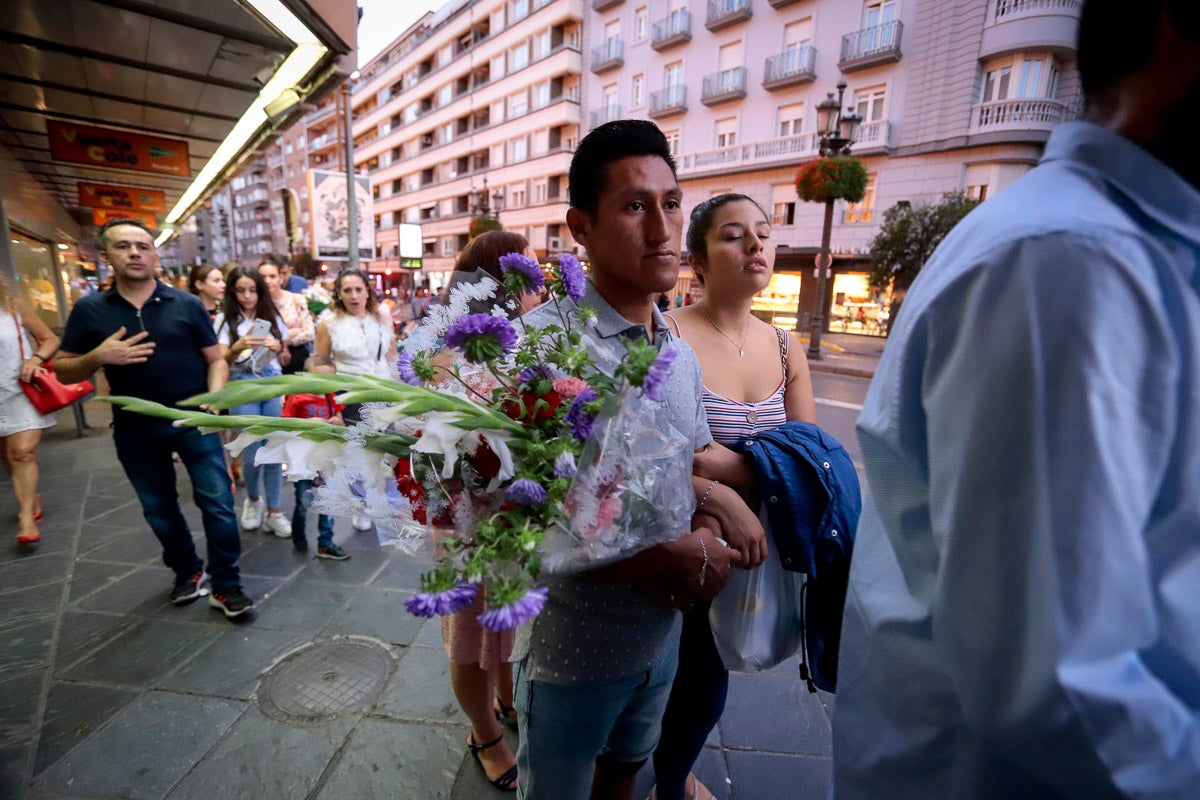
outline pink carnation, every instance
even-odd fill
[[[553,389],[564,399],[574,398],[584,390],[590,388],[589,384],[582,379],[574,377],[567,377],[558,379],[553,382]]]

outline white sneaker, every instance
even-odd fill
[[[280,511],[268,513],[265,520],[266,531],[274,533],[277,537],[287,539],[292,537],[292,527],[290,521],[284,513]]]
[[[263,522],[265,507],[265,500],[261,497],[257,502],[247,498],[244,502],[240,520],[241,526],[244,530],[254,530],[258,529],[262,526]]]
[[[368,517],[357,514],[352,515],[352,527],[356,530],[362,532],[370,530],[373,525],[372,520]]]

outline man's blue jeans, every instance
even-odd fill
[[[172,453],[177,453],[188,472],[193,486],[193,500],[201,512],[207,543],[208,569],[214,589],[223,590],[240,586],[240,577],[237,562],[240,555],[240,539],[223,447],[217,434],[202,434],[194,428],[178,428],[154,420],[146,424],[118,423],[114,429],[114,442],[119,460],[142,505],[144,517],[163,547],[163,562],[180,577],[187,577],[202,569],[204,564],[197,554],[189,527],[180,510]]]

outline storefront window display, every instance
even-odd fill
[[[868,282],[868,275],[861,273],[835,274],[833,285],[833,299],[830,316],[829,331],[885,336],[887,331],[890,300],[888,291],[871,287]]]
[[[15,265],[19,292],[30,301],[40,319],[51,328],[61,328],[69,309],[67,304],[69,296],[60,285],[56,287],[55,282],[59,271],[54,244],[35,239],[13,230],[10,237],[12,245],[10,251]]]
[[[880,336],[886,336],[890,295],[888,291],[869,287],[867,273],[837,273],[833,276],[832,299],[828,329],[832,332],[844,332]],[[776,273],[765,290],[754,298],[751,313],[763,320],[787,330],[796,330],[796,316],[802,284],[802,275],[794,273]]]
[[[752,314],[763,320],[786,330],[794,330],[796,326],[796,316],[802,280],[800,275],[788,273],[776,273],[772,277],[768,287],[754,298],[752,305]]]

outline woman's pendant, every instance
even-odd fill
[[[744,356],[744,351],[743,349],[739,347],[739,358],[743,358]]]
[[[745,416],[748,423],[752,424],[756,423],[758,416],[756,409],[752,409],[747,412]]]

